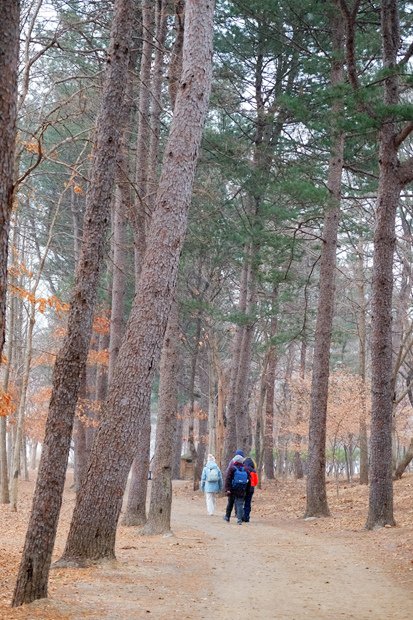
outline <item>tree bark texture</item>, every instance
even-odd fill
[[[20,0],[3,0],[0,4],[0,358],[5,340],[6,299],[7,283],[8,244],[13,194],[15,154],[17,104],[18,87],[17,82],[17,76],[19,57],[19,38]]]
[[[115,4],[115,11],[112,24],[111,41],[108,53],[106,78],[96,130],[96,142],[93,154],[90,186],[87,195],[81,254],[75,277],[75,284],[69,312],[67,336],[57,358],[54,370],[52,393],[36,487],[28,529],[12,604],[16,606],[47,596],[48,576],[60,509],[81,373],[86,363],[92,328],[92,322],[109,213],[115,170],[115,163],[122,130],[118,123],[119,106],[123,101],[128,69],[131,37],[131,14],[133,7],[132,0],[118,0]]]
[[[268,357],[265,380],[266,381],[265,390],[266,394],[265,415],[264,442],[264,471],[267,479],[274,479],[274,473],[274,415],[275,378],[277,360],[275,344],[273,342],[277,332],[277,325],[276,302],[278,294],[277,286],[274,286],[272,297],[272,315],[270,321],[270,347],[268,353]]]
[[[9,469],[7,455],[7,420],[3,415],[0,419],[0,462],[1,484],[1,493],[0,502],[6,504],[10,504],[9,481]],[[17,298],[12,298],[9,305],[9,310],[8,325],[9,335],[6,352],[7,362],[5,366],[3,388],[6,393],[9,389],[11,371],[14,363],[15,353],[15,335],[17,308]],[[16,242],[18,231],[17,221],[13,227],[12,248],[16,247]],[[12,282],[15,280],[12,277]]]
[[[236,420],[238,402],[237,385],[243,336],[245,327],[242,325],[236,325],[232,349],[232,360],[230,373],[228,397],[225,420],[225,432],[224,443],[223,466],[225,468],[234,455],[237,449]],[[244,259],[240,281],[240,289],[238,307],[238,314],[245,314],[247,306],[248,278],[248,263]]]
[[[188,0],[186,4],[187,18],[183,57],[183,69],[168,141],[165,150],[155,209],[153,215],[142,272],[109,392],[107,407],[94,444],[90,465],[85,484],[78,497],[62,561],[107,558],[113,557],[116,529],[128,474],[136,447],[136,437],[149,403],[152,383],[159,357],[175,286],[180,253],[184,238],[195,170],[209,98],[212,68],[213,1]]]
[[[244,327],[241,348],[238,370],[237,383],[237,404],[236,425],[237,447],[244,450],[245,454],[249,454],[252,442],[251,431],[251,423],[249,415],[249,393],[250,383],[249,379],[252,354],[252,347],[255,325],[256,283],[255,267],[253,257],[253,250],[249,251],[249,260],[247,288],[247,305],[246,312],[248,319]]]
[[[393,286],[393,261],[395,245],[395,224],[401,189],[401,184],[398,177],[398,150],[396,142],[397,126],[390,110],[388,116],[383,122],[379,138],[379,183],[376,214],[376,226],[374,238],[372,293],[372,323],[371,346],[372,397],[370,452],[370,483],[369,508],[366,527],[370,529],[387,525],[395,525],[393,513],[392,448],[393,383],[392,378],[392,308]],[[389,72],[384,81],[384,105],[393,106],[399,102],[398,78],[396,74],[397,54],[399,43],[399,24],[397,0],[383,0],[381,7],[381,29],[383,52],[383,66]]]
[[[179,330],[178,319],[178,308],[175,299],[172,303],[163,345],[160,366],[159,402],[156,432],[155,454],[153,462],[150,504],[147,522],[143,530],[143,534],[161,534],[169,532],[171,528],[172,482],[172,468],[174,441],[178,408],[177,387]]]
[[[208,443],[208,423],[209,417],[208,413],[209,409],[209,387],[208,364],[208,360],[205,348],[201,349],[200,361],[198,369],[200,392],[200,409],[201,409],[199,421],[199,437],[197,449],[197,457],[194,469],[194,479],[197,484],[196,489],[199,489],[199,485],[201,478],[204,465],[206,461],[205,455]]]
[[[127,221],[126,215],[130,202],[130,195],[129,184],[126,184],[123,172],[118,171],[112,214],[112,260],[113,258],[111,301],[110,333],[108,379],[110,383],[120,346],[124,330],[124,325],[125,319],[124,315],[125,311],[124,303],[126,290],[126,245],[127,237],[126,233]],[[120,162],[121,167],[126,165],[126,153],[124,152]],[[125,149],[125,134],[122,140],[121,149]]]
[[[408,448],[403,458],[402,458],[395,471],[394,480],[400,480],[405,470],[410,463],[413,459],[413,437],[410,441]]]
[[[183,415],[182,410],[180,407],[177,414],[175,437],[173,439],[173,447],[172,470],[172,479],[180,479],[181,475],[180,469],[182,448],[183,422]]]
[[[157,0],[155,10],[155,48],[153,65],[151,89],[150,118],[150,131],[147,192],[147,202],[149,209],[149,216],[152,212],[155,204],[158,175],[159,147],[162,107],[162,91],[165,49],[165,42],[167,30],[168,4],[168,0]]]
[[[363,247],[357,253],[356,262],[356,277],[358,296],[358,302],[359,308],[357,320],[359,340],[359,373],[363,383],[362,406],[359,418],[359,436],[360,458],[360,467],[359,484],[368,484],[368,447],[367,424],[367,412],[365,386],[366,378],[366,352],[367,336],[366,313],[366,303],[364,279],[363,254]]]
[[[131,470],[131,480],[125,513],[122,520],[122,525],[129,526],[143,526],[146,522],[146,505],[148,482],[148,476],[150,461],[150,446],[151,428],[150,401],[147,405],[147,411],[143,413],[142,420],[137,437],[137,442],[135,438],[135,456]]]
[[[309,440],[306,517],[315,516],[329,516],[329,511],[327,500],[325,480],[326,444],[326,428],[330,351],[334,305],[336,256],[337,240],[340,211],[341,181],[343,164],[344,138],[339,129],[333,127],[331,152],[327,184],[331,199],[324,221],[323,244],[321,252],[319,296],[317,311],[311,394],[311,406],[309,428]],[[332,54],[331,86],[336,87],[343,82],[343,52],[344,36],[341,16],[338,14],[331,18]],[[341,105],[337,100],[332,107],[333,118],[339,117]]]
[[[87,466],[88,454],[87,449],[86,430],[83,416],[76,415],[75,417],[73,434],[74,448],[74,484],[76,492],[79,492],[85,473]],[[87,396],[87,385],[86,387],[87,377],[86,366],[81,375],[81,383],[79,389],[79,401],[85,403]]]
[[[150,94],[154,25],[154,0],[142,0],[142,49],[139,80],[138,124],[136,148],[136,166],[135,181],[137,194],[131,216],[131,222],[133,231],[135,248],[135,290],[138,286],[146,245],[146,240],[149,212],[147,200],[147,191],[150,139],[150,104],[151,98]]]
[[[171,54],[168,71],[168,87],[169,95],[173,110],[179,86],[179,82],[182,70],[184,37],[185,17],[185,0],[174,0],[175,18],[175,27],[176,35]]]
[[[201,311],[199,310],[197,314],[195,332],[193,340],[194,345],[191,354],[191,365],[189,383],[189,411],[188,415],[189,419],[188,432],[188,446],[193,465],[193,472],[194,476],[193,481],[193,488],[195,492],[199,487],[199,483],[196,477],[196,468],[198,455],[195,443],[195,384],[197,373],[199,345],[201,334]]]

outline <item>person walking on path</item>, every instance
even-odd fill
[[[229,467],[234,461],[235,456],[239,455],[240,456],[244,459],[245,458],[245,454],[244,454],[243,450],[237,450],[235,453],[233,458],[229,461],[228,466]]]
[[[244,506],[244,500],[249,478],[246,470],[243,465],[244,458],[240,455],[236,454],[228,466],[225,476],[224,486],[228,499],[224,520],[229,522],[230,520],[232,510],[235,503],[235,512],[237,519],[237,524],[242,525]]]
[[[258,477],[253,459],[248,457],[244,460],[243,464],[248,474],[249,479],[245,495],[244,505],[243,522],[250,522],[251,504],[255,489],[255,487],[258,481]]]
[[[221,471],[215,461],[215,457],[211,454],[208,453],[207,462],[203,469],[201,479],[201,490],[205,492],[206,504],[208,515],[212,516],[214,514],[216,505],[216,494],[222,490],[223,486],[223,479]]]

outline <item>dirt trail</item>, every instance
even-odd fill
[[[395,583],[382,567],[369,561],[342,542],[336,543],[308,532],[305,524],[299,524],[295,527],[280,527],[264,521],[257,521],[237,526],[235,520],[229,524],[222,521],[222,517],[208,517],[199,512],[204,507],[192,505],[186,516],[181,501],[176,516],[188,524],[192,519],[192,525],[211,535],[212,539],[208,546],[208,557],[213,577],[207,584],[213,602],[209,616],[191,616],[203,618],[234,619],[234,609],[242,610],[242,616],[271,620],[332,619],[344,618],[384,620],[405,620],[413,618],[413,592]]]
[[[132,528],[119,528],[116,561],[82,570],[60,569],[52,571],[49,599],[0,615],[1,620],[31,620],[35,618],[59,620],[134,620],[145,618],[164,620],[232,620],[238,617],[266,620],[333,620],[341,618],[360,620],[410,620],[413,616],[413,595],[411,584],[397,583],[389,572],[389,566],[371,558],[371,547],[354,543],[342,535],[316,533],[311,523],[300,521],[279,522],[257,517],[249,524],[237,525],[234,518],[229,524],[222,520],[225,498],[220,499],[217,514],[212,517],[207,516],[203,497],[199,494],[180,494],[178,489],[178,496],[174,497],[172,525],[175,535],[170,537],[142,537]],[[56,558],[60,551],[58,542]]]

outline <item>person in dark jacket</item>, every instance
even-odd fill
[[[251,504],[255,488],[255,487],[251,485],[251,472],[256,472],[254,460],[247,456],[243,463],[244,467],[248,473],[248,478],[249,478],[244,501],[243,522],[250,522]]]
[[[248,475],[243,465],[243,457],[237,453],[230,463],[225,474],[224,488],[227,495],[228,499],[224,520],[228,522],[230,521],[231,513],[235,504],[235,512],[237,519],[237,523],[241,525],[243,521],[244,500],[247,486],[248,484]],[[239,477],[244,477],[245,479],[245,484],[238,484],[234,487],[234,480]],[[237,476],[237,472],[243,472],[242,476]]]

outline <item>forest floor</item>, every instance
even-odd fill
[[[211,517],[207,516],[203,494],[192,491],[190,482],[174,482],[173,536],[141,536],[136,528],[119,527],[117,539],[117,560],[83,569],[52,569],[48,598],[14,610],[9,607],[23,544],[34,482],[22,482],[19,512],[11,513],[8,506],[0,506],[0,620],[132,620],[146,618],[173,620],[233,620],[239,617],[267,620],[335,620],[339,618],[361,620],[411,620],[413,616],[413,474],[409,474],[395,484],[395,512],[397,527],[368,532],[364,530],[368,494],[367,489],[356,484],[327,484],[331,518],[306,521],[302,519],[305,503],[305,484],[299,480],[266,482],[255,494],[250,524],[238,526],[233,518],[229,524],[222,520],[226,498],[219,498],[217,513]],[[68,482],[66,487],[54,557],[58,559],[62,551],[75,498]]]

